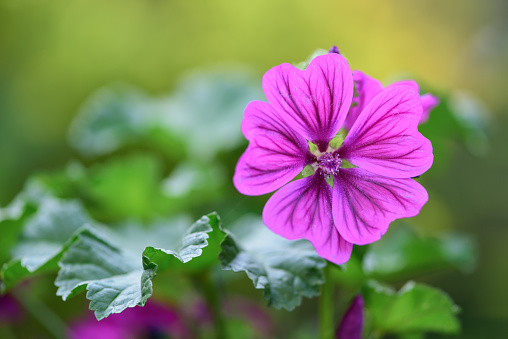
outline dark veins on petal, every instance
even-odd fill
[[[373,113],[365,120],[359,129],[360,133],[356,134],[353,139],[340,150],[342,157],[347,158],[358,150],[369,147],[368,154],[362,154],[374,159],[388,160],[395,165],[383,164],[387,168],[398,169],[397,164],[414,168],[422,166],[418,161],[413,162],[407,160],[417,159],[418,151],[422,149],[422,145],[416,148],[411,148],[403,153],[394,154],[393,148],[400,145],[400,139],[405,137],[409,138],[413,138],[414,130],[414,124],[409,124],[401,131],[393,135],[393,129],[389,125],[395,126],[400,120],[395,117],[413,113],[405,111],[390,114],[385,114],[374,120],[377,112],[390,103],[386,100],[382,105],[377,107]],[[406,98],[406,100],[401,99],[386,111],[388,112],[410,100]]]
[[[274,164],[272,159],[269,165],[263,158],[263,156],[259,156],[254,163],[247,164],[249,171],[249,177],[253,178],[266,176],[265,181],[258,181],[258,183],[267,183],[273,180],[273,176],[267,175],[273,173],[291,169],[295,167],[302,167],[315,162],[315,156],[309,150],[307,143],[294,131],[286,127],[286,125],[275,119],[273,117],[269,119],[266,115],[258,116],[259,121],[256,127],[260,129],[268,137],[255,139],[251,142],[254,147],[264,151],[269,156],[278,156],[280,161]]]
[[[288,195],[281,199],[279,208],[280,212],[287,212],[287,219],[285,223],[290,226],[295,233],[306,233],[304,234],[315,233],[310,229],[314,227],[323,228],[329,230],[328,240],[332,239],[333,224],[333,220],[331,216],[331,189],[325,179],[325,175],[319,168],[314,175],[308,177],[307,185],[302,185],[295,194]],[[297,212],[300,215],[305,215],[308,219],[303,223],[296,216]]]
[[[342,173],[334,179],[340,186],[346,199],[347,205],[354,221],[354,225],[345,225],[346,227],[350,228],[354,226],[358,234],[362,234],[362,229],[368,229],[369,233],[373,233],[377,230],[383,227],[383,225],[378,225],[366,220],[364,211],[373,211],[377,214],[380,213],[384,219],[390,214],[394,215],[397,211],[406,210],[411,207],[412,201],[408,198],[413,195],[409,187],[403,183],[406,179],[389,179],[382,181],[367,177],[363,177],[348,173]],[[344,222],[350,220],[346,215],[348,208],[343,208],[342,215]]]
[[[334,81],[328,81],[328,78],[334,79],[336,75],[336,70],[328,76],[322,68],[318,66],[322,74],[323,79],[326,79],[327,84],[326,88],[327,92],[316,82],[317,87],[312,90],[310,86],[310,81],[303,74],[297,73],[292,73],[295,77],[299,77],[307,85],[307,92],[293,94],[290,84],[297,83],[294,79],[290,79],[289,75],[281,71],[280,76],[283,80],[283,89],[277,82],[277,90],[285,104],[291,108],[292,112],[285,111],[288,116],[296,115],[299,118],[294,121],[300,125],[301,129],[307,132],[312,141],[322,153],[327,150],[330,139],[330,131],[333,127],[338,114],[333,112],[339,110],[341,101],[335,103],[334,88]],[[316,96],[321,100],[329,99],[331,104],[327,105],[323,104],[322,107],[326,107],[326,112],[320,112],[319,108],[316,104]],[[309,111],[301,111],[305,109],[305,105],[299,104],[295,99],[296,96],[302,102],[312,103],[312,109]],[[322,114],[326,116],[325,122],[321,118]],[[279,102],[281,108],[286,106]]]

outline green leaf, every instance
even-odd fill
[[[492,115],[482,101],[470,93],[455,91],[450,99],[450,108],[453,115],[462,129],[462,136],[466,147],[473,155],[482,156],[486,154],[490,146],[489,134],[492,127]]]
[[[266,228],[259,217],[246,217],[237,223],[232,229],[236,234],[228,232],[221,246],[222,250],[219,255],[223,270],[244,271],[253,282],[256,289],[263,289],[263,294],[269,305],[279,309],[283,307],[288,310],[292,310],[301,303],[302,297],[313,297],[319,295],[321,286],[324,282],[323,268],[327,262],[315,252],[311,243],[305,240],[291,241],[283,238],[273,233]]]
[[[2,235],[0,238],[0,262],[5,262],[9,258],[11,249],[15,244],[18,238],[22,228],[22,226],[27,218],[33,211],[27,205],[22,197],[20,195],[7,206],[0,209],[0,228]]]
[[[177,164],[166,178],[163,178],[164,165],[162,159],[146,152],[142,154],[136,152],[123,156],[116,156],[86,168],[75,162],[69,164],[64,170],[60,171],[39,174],[33,179],[47,191],[61,198],[71,198],[78,197],[84,201],[86,207],[94,218],[106,222],[112,223],[131,218],[146,220],[152,220],[158,215],[173,215],[221,198],[224,185],[228,179],[225,172],[225,168],[220,164],[206,164],[195,161],[184,161]]]
[[[456,232],[442,235],[438,237],[420,237],[411,228],[404,225],[398,225],[379,241],[369,246],[368,250],[363,259],[363,268],[366,274],[378,278],[398,278],[408,276],[438,268],[454,267],[469,273],[475,267],[476,259],[476,248],[474,240],[470,237]]]
[[[164,197],[161,186],[162,174],[162,165],[159,159],[148,154],[140,154],[136,153],[128,156],[113,158],[104,163],[96,164],[89,169],[85,177],[79,184],[88,199],[92,201],[91,208],[92,214],[101,220],[116,220],[128,218],[137,218],[148,219],[154,214],[163,212],[167,208],[168,200]]]
[[[419,131],[432,142],[434,157],[441,161],[436,161],[433,165],[433,170],[425,175],[442,175],[439,171],[447,167],[452,158],[451,153],[453,149],[450,141],[454,141],[465,146],[466,149],[475,156],[484,156],[490,147],[490,137],[493,124],[492,119],[492,115],[481,101],[473,96],[462,92],[451,93],[438,95],[441,101],[439,105],[432,110],[428,121],[418,126]],[[428,91],[435,94],[433,90]]]
[[[147,132],[154,128],[158,122],[156,103],[144,93],[131,85],[117,83],[99,90],[90,97],[84,104],[72,124],[69,134],[69,143],[84,155],[95,156],[109,153],[125,145],[131,144],[145,137]]]
[[[166,233],[164,248],[155,246],[147,246],[143,252],[143,256],[147,259],[147,264],[156,263],[160,269],[179,269],[189,271],[198,271],[213,264],[217,259],[220,249],[220,243],[223,239],[225,234],[221,229],[219,217],[216,213],[211,213],[195,222],[191,227],[175,227],[170,228],[166,225],[163,229],[159,228],[159,232],[149,232],[153,234],[160,234],[161,231]],[[208,247],[205,254],[202,253],[204,247]],[[152,245],[158,243],[153,240]],[[193,258],[197,259],[190,262]]]
[[[363,294],[366,307],[373,318],[374,331],[385,333],[398,334],[410,334],[415,335],[416,332],[438,332],[448,334],[455,334],[459,332],[460,326],[457,316],[459,309],[453,302],[448,295],[438,289],[425,285],[412,282],[408,282],[397,292],[388,287],[381,285],[375,281],[370,281],[365,289]]]
[[[87,290],[87,297],[90,301],[90,309],[94,310],[97,318],[102,319],[112,313],[118,313],[126,308],[144,304],[152,294],[152,280],[158,270],[170,268],[179,268],[188,271],[202,270],[216,262],[220,248],[219,244],[225,235],[220,228],[220,221],[215,212],[203,217],[190,227],[184,220],[159,220],[154,224],[141,228],[139,224],[121,227],[115,230],[108,230],[91,219],[80,204],[74,201],[66,201],[51,196],[39,180],[32,180],[24,191],[12,205],[2,210],[5,219],[0,222],[17,218],[20,223],[24,224],[20,239],[13,251],[13,260],[5,264],[1,272],[3,293],[25,278],[50,270],[59,270],[55,283],[58,288],[57,295],[61,296],[64,300],[82,291]],[[208,250],[203,254],[205,246]]]
[[[4,292],[31,274],[57,268],[57,263],[61,255],[74,240],[75,235],[90,226],[93,222],[80,204],[74,201],[64,201],[48,196],[41,200],[36,212],[27,220],[17,245],[13,250],[12,256],[13,260],[3,266],[1,273],[3,283],[1,288]]]
[[[143,306],[146,301],[152,294],[152,284],[151,280],[155,274],[156,266],[144,269],[141,260],[136,260],[128,253],[105,240],[97,233],[87,229],[79,235],[77,240],[71,245],[59,263],[60,269],[55,284],[58,288],[57,295],[62,296],[64,300],[86,289],[87,293],[86,297],[90,300],[90,309],[94,311],[98,321],[113,313],[119,313],[128,307],[133,307],[137,305]]]
[[[242,68],[232,69],[217,69],[201,72],[196,72],[189,75],[181,81],[174,93],[169,95],[163,104],[162,125],[183,140],[189,156],[194,159],[207,160],[212,159],[218,151],[227,150],[232,150],[244,142],[244,138],[239,127],[243,117],[242,113],[249,102],[253,100],[262,100],[264,96],[261,90],[260,81]]]
[[[218,163],[202,164],[195,161],[185,161],[179,163],[162,182],[162,193],[167,201],[166,205],[169,211],[175,214],[183,210],[189,210],[196,206],[206,203],[218,201],[224,194],[224,185],[229,181],[225,167]]]
[[[69,133],[70,143],[83,154],[94,156],[110,153],[127,145],[139,144],[154,146],[179,160],[185,153],[195,159],[207,160],[213,158],[218,151],[235,149],[244,140],[239,128],[245,107],[249,101],[263,98],[258,81],[242,69],[236,70],[215,70],[191,74],[181,81],[174,93],[164,97],[150,97],[135,88],[124,85],[115,85],[101,89],[86,102],[75,120]]]
[[[65,253],[59,263],[60,269],[55,284],[58,288],[57,295],[61,296],[64,300],[86,289],[86,296],[90,301],[90,309],[95,311],[97,319],[102,319],[113,313],[119,313],[128,307],[142,306],[152,294],[152,280],[158,271],[170,268],[182,268],[184,263],[188,266],[200,256],[200,264],[192,267],[201,269],[206,265],[212,264],[210,258],[216,258],[221,235],[218,216],[214,213],[203,217],[190,227],[181,228],[179,222],[159,221],[157,225],[150,228],[121,228],[118,233],[100,231],[96,228],[81,232]],[[210,254],[202,255],[203,249],[209,245]],[[151,246],[145,247],[148,243],[161,245],[161,248]],[[190,269],[186,265],[184,269]]]

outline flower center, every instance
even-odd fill
[[[339,172],[340,167],[342,163],[342,159],[340,158],[338,153],[336,154],[331,153],[333,152],[325,152],[318,158],[317,163],[317,167],[321,169],[326,176],[330,177]]]

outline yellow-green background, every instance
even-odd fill
[[[447,291],[463,308],[464,338],[497,338],[508,322],[508,228],[508,149],[507,123],[508,31],[508,2],[501,0],[430,0],[426,1],[388,0],[379,1],[283,0],[244,1],[240,0],[186,0],[0,0],[0,204],[5,205],[21,188],[24,181],[35,169],[60,169],[69,159],[79,157],[67,144],[66,135],[69,124],[83,100],[95,89],[116,80],[125,80],[155,93],[167,92],[183,74],[195,68],[218,64],[247,64],[260,77],[269,68],[283,62],[297,62],[304,59],[315,49],[338,45],[354,69],[360,69],[382,80],[408,73],[427,86],[446,93],[457,89],[466,90],[478,96],[491,111],[495,121],[489,154],[482,158],[475,158],[457,146],[449,169],[427,184],[433,203],[420,218],[420,223],[431,228],[447,227],[473,233],[479,241],[480,265],[473,274],[441,273],[427,279]]]

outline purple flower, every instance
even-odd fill
[[[347,310],[342,319],[336,332],[336,339],[362,339],[363,321],[363,315],[364,301],[361,295],[357,295],[353,300],[350,306]]]
[[[24,315],[22,310],[15,298],[8,294],[4,295],[0,295],[0,326],[3,324],[7,324],[19,321],[23,318]]]
[[[303,72],[286,63],[272,68],[263,76],[263,90],[269,102],[253,101],[246,107],[241,131],[249,141],[249,146],[238,162],[233,181],[239,192],[248,195],[261,195],[279,189],[268,201],[263,210],[263,221],[272,231],[289,239],[305,238],[311,241],[321,256],[337,264],[345,263],[350,257],[353,244],[366,244],[376,241],[386,232],[390,222],[397,218],[416,216],[428,199],[426,190],[411,178],[422,174],[431,166],[433,158],[431,143],[416,130],[422,113],[422,104],[418,94],[413,87],[405,85],[390,86],[374,97],[358,116],[344,141],[337,150],[329,147],[329,143],[336,135],[345,120],[353,98],[353,76],[346,61],[340,54],[330,53],[315,58]],[[309,164],[315,170],[313,175],[288,183]],[[345,168],[346,160],[357,167]],[[308,141],[315,145],[311,151]],[[333,188],[327,181],[333,180]]]
[[[384,87],[379,81],[371,77],[360,71],[356,70],[353,73],[353,79],[355,84],[355,88],[358,95],[353,98],[353,105],[350,109],[343,126],[347,129],[350,129],[362,111],[375,96],[383,91]],[[420,96],[423,112],[419,122],[423,123],[427,121],[430,115],[431,110],[439,104],[439,99],[428,92],[427,94]],[[419,91],[419,86],[415,81],[411,80],[397,82],[387,87],[405,85],[413,87],[417,94]]]

